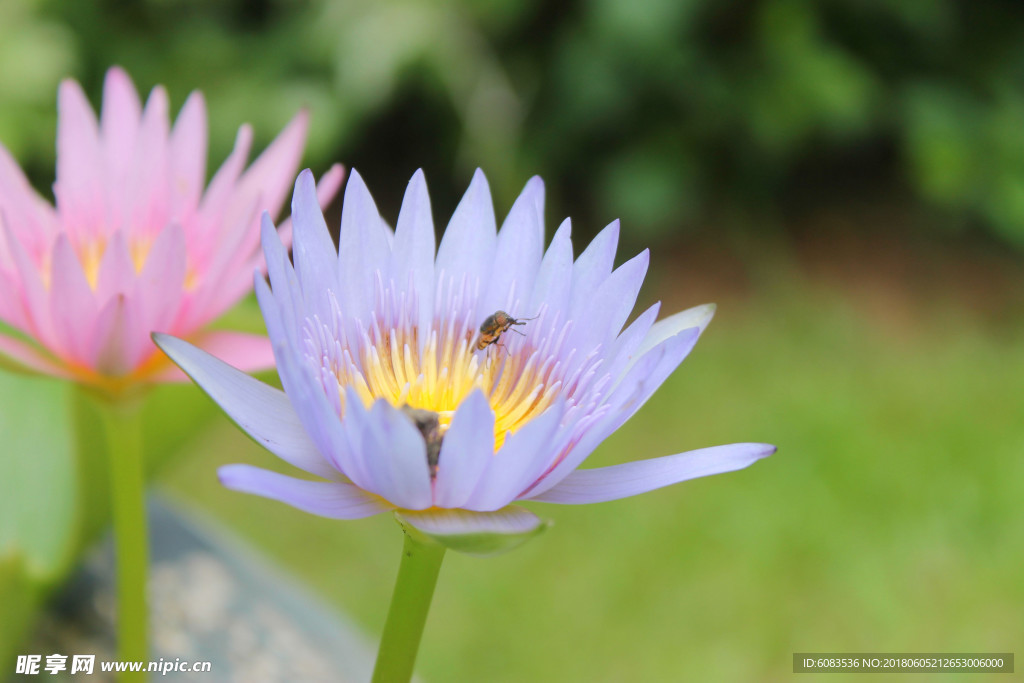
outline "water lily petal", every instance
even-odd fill
[[[700,328],[688,328],[663,341],[634,362],[624,374],[610,395],[608,402],[616,410],[626,410],[630,417],[647,401],[654,392],[682,362],[694,347],[700,335]]]
[[[273,346],[273,351],[280,379],[287,395],[309,437],[323,456],[332,467],[352,479],[363,488],[369,488],[369,477],[356,481],[352,463],[345,460],[353,452],[362,454],[362,450],[349,448],[349,444],[352,430],[343,430],[336,410],[325,396],[321,378],[310,374],[308,366],[302,363],[302,352],[298,339],[298,331],[283,319],[286,306],[278,304],[265,281],[257,275],[255,281],[256,293]],[[283,294],[282,289],[292,286],[298,295],[298,289],[289,265],[286,269],[292,279],[274,292]]]
[[[364,430],[359,426],[368,419],[367,411],[355,389],[347,385],[344,389],[345,397],[345,417],[338,432],[338,439],[329,443],[330,452],[336,461],[336,467],[356,484],[362,488],[369,490],[378,490],[374,472],[365,458],[366,450],[363,445]]]
[[[299,111],[271,143],[254,161],[241,177],[228,216],[248,214],[251,210],[250,205],[257,196],[261,199],[258,209],[276,215],[284,203],[299,166],[309,125],[309,112],[304,109]],[[253,235],[253,245],[257,241]]]
[[[286,250],[280,239],[268,214],[264,213],[261,222],[261,239],[266,259],[268,274],[273,291],[273,295],[268,291],[266,296],[261,298],[257,286],[257,297],[266,319],[266,309],[272,302],[281,301],[278,314],[283,316],[283,323],[278,330],[278,334],[268,328],[271,338],[276,342],[283,342],[287,339],[293,346],[297,346],[297,335],[306,314],[302,292],[295,272]],[[257,285],[263,278],[256,272],[255,279]]]
[[[81,88],[75,81],[68,79],[61,83],[58,92],[57,176],[54,188],[58,207],[64,227],[70,237],[77,243],[97,237],[97,231],[109,224],[101,181],[102,175],[96,172],[96,165],[102,158],[97,120]]]
[[[240,264],[250,262],[249,255],[256,246],[249,243],[256,239],[254,227],[259,222],[257,218],[258,214],[259,198],[250,203],[248,213],[232,217],[223,217],[224,225],[231,227],[221,233],[202,268],[205,276],[195,291],[196,297],[201,305],[196,309],[207,314],[189,322],[191,326],[198,326],[208,321],[210,317],[209,311],[221,312],[227,304],[230,296],[234,296],[238,290],[231,289],[234,277],[241,277]]]
[[[362,437],[363,461],[374,483],[373,491],[398,507],[413,510],[428,509],[432,503],[431,486],[424,439],[414,425],[399,411],[385,401],[381,400],[374,403],[370,410],[362,413],[363,419],[352,421],[352,427],[359,429]],[[354,406],[348,406],[349,414],[357,414]],[[351,416],[346,413],[346,424]]]
[[[269,339],[264,335],[224,330],[216,330],[200,334],[196,338],[196,346],[223,360],[242,372],[255,372],[273,367],[274,363],[273,349]]]
[[[2,227],[5,240],[16,269],[21,286],[22,302],[28,328],[25,332],[33,334],[47,347],[56,350],[58,346],[50,304],[50,295],[43,283],[41,273],[11,229],[6,221],[2,221]]]
[[[0,320],[5,321],[7,325],[24,332],[29,328],[28,318],[23,303],[19,284],[13,275],[0,269]]]
[[[553,236],[551,243],[544,255],[533,286],[533,290],[525,310],[528,315],[539,314],[543,308],[548,312],[545,320],[538,321],[537,325],[548,331],[553,324],[564,325],[565,320],[555,320],[556,314],[563,313],[567,308],[572,285],[573,261],[573,250],[571,240],[571,223],[569,219],[565,219]]]
[[[144,108],[136,142],[133,149],[134,155],[130,173],[121,187],[114,183],[107,185],[109,207],[119,206],[127,210],[123,215],[117,216],[113,225],[130,229],[137,239],[154,240],[170,219],[170,194],[167,190],[168,185],[169,155],[168,143],[169,133],[169,101],[165,89],[159,86],[152,90]]]
[[[195,237],[201,237],[200,243],[233,227],[218,218],[227,214],[227,206],[233,195],[249,154],[253,137],[252,128],[246,124],[239,128],[232,151],[214,174],[203,196],[199,210],[203,218],[196,226],[209,229],[211,234]],[[216,243],[207,242],[212,249]]]
[[[353,430],[343,430],[336,409],[326,396],[321,377],[310,373],[308,365],[302,363],[302,351],[287,341],[274,340],[274,353],[281,382],[306,432],[321,454],[332,468],[352,479],[350,472],[342,466],[342,456],[346,454],[348,432]],[[271,312],[267,319],[268,331],[282,324],[280,319],[272,321],[273,310],[268,308]],[[357,481],[361,488],[373,490]],[[260,289],[265,289],[267,284],[261,283]]]
[[[529,180],[514,204],[498,233],[493,263],[482,302],[483,311],[507,310],[517,317],[527,317],[535,315],[536,311],[524,312],[519,309],[530,299],[543,254],[544,240],[544,185],[540,178],[535,176]]]
[[[396,291],[395,298],[400,300],[403,295],[416,298],[416,316],[413,322],[421,329],[427,329],[433,320],[434,304],[434,279],[435,237],[429,196],[423,172],[418,169],[410,181],[403,200],[397,223],[390,270]]]
[[[108,242],[98,268],[96,291],[96,299],[99,305],[105,305],[113,296],[134,294],[137,277],[136,269],[125,240],[123,231],[119,230],[113,234]]]
[[[368,313],[376,298],[374,294],[377,272],[385,281],[390,275],[386,272],[390,259],[390,250],[385,233],[381,228],[382,221],[378,210],[362,178],[357,171],[351,170],[345,190],[344,206],[339,237],[337,282],[339,302],[348,313],[358,319],[369,320]]]
[[[107,177],[115,187],[123,187],[128,178],[128,170],[133,158],[142,112],[141,104],[135,88],[129,76],[119,67],[110,68],[105,76],[103,93],[102,114],[100,125]],[[122,217],[116,216],[118,223]]]
[[[178,223],[169,223],[156,236],[151,249],[151,254],[139,274],[138,285],[138,297],[141,301],[142,323],[146,329],[157,331],[169,331],[176,319],[181,301],[180,295],[186,275],[186,248],[184,231]]]
[[[573,320],[579,319],[590,304],[597,289],[611,273],[617,247],[620,227],[618,219],[609,224],[593,239],[573,265],[571,298],[569,306],[568,319]]]
[[[97,313],[95,299],[80,262],[66,236],[62,234],[58,238],[54,247],[53,260],[51,272],[50,306],[53,316],[55,332],[65,351],[73,358],[81,362],[87,362]]]
[[[358,519],[385,512],[393,507],[353,485],[342,482],[322,482],[302,480],[248,465],[238,464],[223,466],[218,469],[218,476],[222,484],[228,488],[277,500],[309,513],[333,519]]]
[[[311,171],[307,169],[299,173],[292,202],[292,215],[296,225],[293,246],[294,267],[308,310],[318,312],[324,319],[328,319],[330,308],[327,296],[328,290],[335,285],[337,274],[335,248],[319,205],[314,177]]]
[[[551,445],[564,411],[563,403],[556,403],[543,414],[527,423],[517,431],[508,435],[501,449],[491,460],[488,468],[481,478],[478,485],[464,505],[468,509],[482,511],[493,511],[505,506],[527,488],[549,466],[552,455]]]
[[[618,379],[627,367],[642,354],[637,352],[643,341],[650,335],[650,330],[656,319],[661,306],[660,302],[656,302],[635,319],[615,340],[611,347],[609,355],[610,361],[606,371],[610,377]]]
[[[434,491],[434,505],[443,508],[456,508],[465,505],[494,456],[494,414],[483,392],[475,389],[458,407],[442,443]]]
[[[646,354],[630,369],[609,395],[604,406],[606,411],[600,420],[594,422],[573,446],[570,452],[549,472],[545,474],[530,488],[525,497],[532,498],[551,488],[583,463],[595,448],[623,424],[638,410],[692,349],[699,335],[699,330],[692,327],[664,341]]]
[[[272,368],[275,362],[271,341],[266,337],[261,335],[223,330],[216,330],[202,333],[193,338],[194,345],[210,354],[223,360],[233,367],[246,373],[256,372]],[[191,381],[189,377],[175,365],[169,364],[149,377],[151,382],[176,383]]]
[[[620,332],[635,304],[637,296],[644,280],[649,262],[649,251],[645,250],[612,272],[592,294],[589,306],[579,318],[574,318],[574,333],[577,337],[580,348],[589,349],[598,345],[607,346]]]
[[[634,362],[664,340],[677,334],[683,330],[696,327],[701,334],[713,318],[716,308],[716,304],[705,304],[690,308],[672,315],[653,324],[646,336],[633,354]]]
[[[138,322],[139,313],[134,301],[122,294],[112,297],[101,310],[98,316],[89,354],[89,365],[105,375],[117,377],[127,374],[136,366],[141,359],[142,351],[140,342],[143,338]]]
[[[345,168],[339,164],[334,164],[321,177],[317,185],[317,198],[321,209],[325,209],[338,192],[345,177]],[[292,241],[292,220],[290,217],[279,225],[278,230],[282,244],[289,245]],[[263,261],[261,253],[255,253],[252,262],[248,263],[245,271],[250,271]]]
[[[741,443],[706,448],[674,455],[588,470],[578,470],[568,475],[557,486],[531,499],[544,502],[567,504],[583,504],[609,501],[636,495],[690,479],[741,469],[775,452],[776,448],[767,444]]]
[[[435,270],[438,279],[435,297],[437,314],[443,318],[449,314],[455,292],[465,279],[470,291],[479,292],[491,274],[496,247],[496,222],[489,187],[483,172],[478,169],[475,173],[469,187],[457,207],[439,244]],[[494,311],[485,311],[481,303],[468,317],[476,325]]]
[[[284,393],[249,376],[177,337],[156,333],[153,339],[161,349],[191,377],[249,436],[283,460],[310,473],[327,478],[337,477],[336,473],[323,458],[306,433],[298,416]]]
[[[49,359],[43,354],[26,343],[12,337],[0,333],[0,366],[3,366],[5,360],[4,356],[10,358],[25,369],[44,374],[65,378],[71,378],[72,374]]]
[[[52,206],[33,189],[24,174],[4,146],[0,143],[0,221],[5,231],[10,230],[28,253],[37,256],[47,250],[56,231],[56,217]],[[0,268],[7,266],[10,256],[6,252],[4,241],[0,239]]]
[[[208,128],[205,101],[201,93],[197,91],[190,94],[178,115],[170,135],[171,209],[173,214],[182,215],[186,224],[198,207],[205,179],[208,142]]]

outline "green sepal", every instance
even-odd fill
[[[518,506],[511,505],[494,512],[481,512],[459,509],[434,509],[423,511],[396,510],[394,516],[405,532],[423,542],[439,544],[450,550],[478,556],[496,555],[514,549],[542,532],[552,524],[549,520],[543,520],[530,511]]]

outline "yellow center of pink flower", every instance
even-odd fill
[[[97,286],[101,261],[106,245],[105,240],[95,240],[87,243],[79,251],[79,257],[87,280],[91,288],[95,290]]]
[[[102,261],[108,245],[108,240],[104,238],[96,238],[86,242],[78,248],[77,252],[86,278],[93,291],[97,290]],[[128,249],[136,274],[141,273],[145,265],[152,246],[152,239],[136,238],[130,244]]]
[[[133,240],[129,247],[129,252],[134,265],[136,273],[140,273],[145,265],[147,259],[152,246],[152,239],[146,239],[138,238]]]

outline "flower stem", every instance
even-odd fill
[[[401,561],[394,591],[386,620],[372,679],[372,683],[400,683],[410,681],[412,676],[417,653],[445,551],[445,547],[425,539],[419,540],[406,531]]]
[[[144,661],[148,660],[147,613],[146,589],[148,568],[148,544],[146,514],[144,499],[145,489],[142,458],[140,402],[131,400],[120,401],[100,399],[96,404],[102,416],[108,451],[116,562],[118,659],[122,661]],[[147,680],[145,672],[123,672],[118,675],[122,683]]]

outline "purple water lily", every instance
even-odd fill
[[[271,286],[257,274],[256,291],[272,343],[284,392],[248,376],[186,342],[160,334],[158,343],[251,437],[284,460],[321,480],[298,479],[244,464],[221,467],[220,480],[229,488],[268,497],[324,517],[352,519],[396,509],[404,521],[431,536],[453,538],[492,533],[524,534],[542,526],[535,514],[512,504],[524,500],[569,504],[595,503],[634,495],[689,479],[739,469],[774,452],[774,446],[755,443],[725,445],[596,469],[577,470],[594,449],[636,412],[688,354],[715,311],[711,304],[692,308],[656,322],[658,303],[626,325],[648,266],[647,250],[613,270],[619,227],[616,221],[603,230],[574,262],[567,219],[544,251],[543,182],[531,178],[498,232],[487,181],[478,170],[437,248],[426,183],[420,171],[410,181],[394,231],[381,217],[361,177],[353,170],[345,191],[339,249],[335,249],[317,200],[313,175],[305,170],[298,178],[293,199],[294,268],[271,220],[264,215],[262,239]]]

